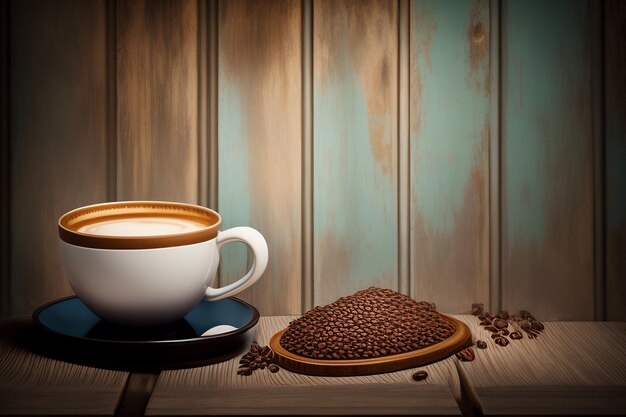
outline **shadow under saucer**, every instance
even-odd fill
[[[212,302],[202,301],[182,319],[166,326],[146,327],[127,327],[111,324],[101,319],[85,306],[76,296],[54,301],[39,308],[32,316],[37,330],[28,340],[29,348],[43,355],[78,364],[125,371],[146,372],[202,366],[227,360],[247,349],[255,336],[259,313],[254,307],[234,297]],[[225,329],[231,331],[203,336],[212,329]]]

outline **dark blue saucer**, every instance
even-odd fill
[[[37,337],[32,340],[32,348],[42,354],[66,361],[105,368],[130,371],[153,371],[201,366],[229,359],[248,347],[254,337],[254,330],[259,318],[259,312],[252,306],[236,298],[229,298],[213,302],[202,301],[181,320],[166,326],[143,328],[132,328],[111,324],[101,319],[90,310],[76,297],[68,297],[42,306],[32,316],[39,331]],[[210,336],[201,336],[208,330],[226,324],[237,329]]]

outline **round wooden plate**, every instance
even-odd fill
[[[277,332],[270,340],[270,348],[275,352],[274,360],[279,366],[296,373],[321,376],[350,376],[367,375],[391,372],[423,365],[441,360],[472,345],[471,331],[464,323],[450,316],[445,316],[455,324],[456,330],[449,338],[441,342],[416,351],[370,359],[344,360],[320,360],[312,359],[293,354],[285,349],[280,344],[280,339],[286,329]]]

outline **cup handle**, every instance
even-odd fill
[[[251,269],[241,278],[235,282],[226,286],[219,288],[208,287],[205,294],[205,299],[209,301],[215,301],[232,296],[244,290],[255,283],[261,276],[265,270],[268,262],[268,248],[265,238],[256,230],[249,227],[235,227],[218,233],[216,240],[218,252],[223,244],[234,242],[242,242],[247,244],[252,250],[254,257]]]

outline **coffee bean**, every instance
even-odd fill
[[[250,371],[250,368],[246,367],[240,367],[237,372],[238,376],[239,375],[245,374]]]
[[[275,364],[270,364],[268,368],[271,373],[276,373],[281,369]]]
[[[531,322],[531,329],[537,331],[542,331],[545,329],[544,325],[540,322],[536,321],[532,321],[534,322]]]
[[[485,341],[479,340],[476,342],[476,346],[480,349],[486,349],[487,347],[487,343]]]
[[[495,337],[494,342],[500,346],[504,347],[508,345],[509,343],[508,339],[505,337],[500,336],[496,338]]]
[[[254,341],[250,347],[250,351],[243,355],[239,362],[240,366],[237,372],[238,375],[249,376],[255,371],[265,369],[272,365],[272,361],[275,353],[267,346],[261,347]]]
[[[529,312],[525,310],[521,310],[519,315],[524,319],[529,320],[536,320],[533,315]]]
[[[413,372],[412,379],[416,381],[420,381],[424,380],[428,377],[428,373],[426,371],[422,370],[421,370],[414,373]]]
[[[508,323],[506,320],[502,319],[496,319],[493,323],[496,328],[501,329],[508,327]]]
[[[546,327],[529,312],[525,310],[521,310],[518,315],[511,315],[506,311],[502,311],[494,316],[487,312],[483,312],[479,317],[481,326],[485,326],[485,330],[492,332],[491,336],[498,345],[503,347],[509,345],[509,340],[505,337],[508,336],[513,340],[518,340],[523,338],[523,332],[526,333],[529,339],[537,338]],[[513,327],[513,331],[509,332],[508,327],[509,323]]]
[[[454,323],[436,311],[434,303],[415,301],[409,297],[389,289],[371,287],[347,297],[343,297],[328,305],[314,308],[290,323],[280,339],[281,346],[290,352],[303,357],[327,360],[366,359],[399,354],[421,349],[440,342],[450,337],[456,329]]]
[[[468,348],[456,353],[456,356],[459,360],[467,362],[472,361],[475,359],[475,354],[472,348],[468,346]]]
[[[473,303],[471,307],[471,314],[475,316],[478,316],[482,314],[484,309],[484,305],[481,303]]]

